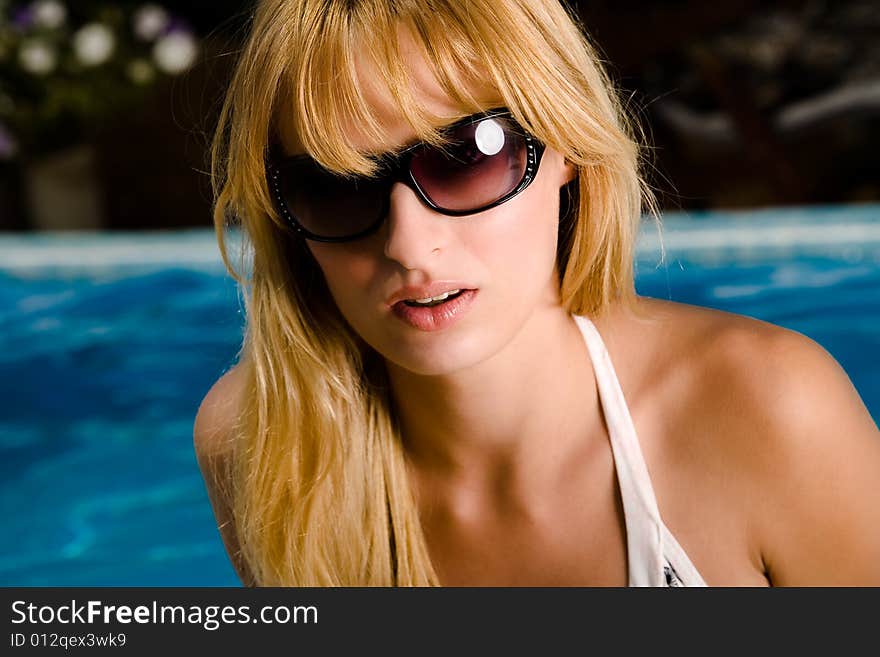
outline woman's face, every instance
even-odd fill
[[[425,206],[411,189],[399,183],[391,189],[388,215],[377,232],[355,241],[343,243],[307,242],[324,275],[330,291],[342,315],[363,340],[390,362],[419,375],[444,375],[473,366],[500,352],[535,313],[558,312],[558,280],[555,266],[560,188],[576,174],[557,151],[546,149],[536,178],[525,191],[499,206],[474,215],[459,217],[444,216]],[[424,286],[451,281],[449,287],[477,290],[451,324],[432,330],[418,328],[400,318],[388,302],[403,286]],[[422,98],[437,115],[455,115],[457,109],[428,76],[425,68],[421,70]],[[412,135],[405,119],[388,111],[387,123],[403,142]]]

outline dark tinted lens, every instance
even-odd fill
[[[303,228],[320,237],[337,238],[352,236],[362,232],[378,221],[389,193],[388,183],[381,180],[336,175],[327,171],[309,159],[291,158],[278,164],[281,195],[289,211]]]
[[[527,146],[525,138],[516,124],[504,117],[493,117],[454,129],[450,136],[450,142],[441,148],[424,147],[412,156],[411,167],[413,177],[426,195],[440,208],[453,211],[467,211],[487,206],[513,191],[523,179],[527,160]]]

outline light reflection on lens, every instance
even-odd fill
[[[480,123],[477,127],[475,133],[475,142],[480,151],[487,155],[495,155],[503,148],[505,141],[504,130],[495,119],[488,119]]]

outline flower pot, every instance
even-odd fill
[[[35,230],[97,230],[105,227],[101,187],[96,172],[94,148],[88,144],[83,144],[32,161],[25,166],[24,173],[25,201],[31,225]]]

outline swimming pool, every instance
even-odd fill
[[[160,234],[0,236],[0,449],[0,510],[5,524],[0,536],[0,585],[210,586],[239,584],[219,539],[192,450],[192,421],[200,399],[217,377],[235,358],[241,337],[243,317],[234,283],[224,275],[212,232],[199,230]],[[645,227],[637,261],[637,287],[641,294],[709,306],[756,317],[800,331],[824,345],[845,368],[877,421],[880,411],[880,205],[728,213],[670,214],[664,218],[665,264],[658,265],[660,247],[654,227]]]

